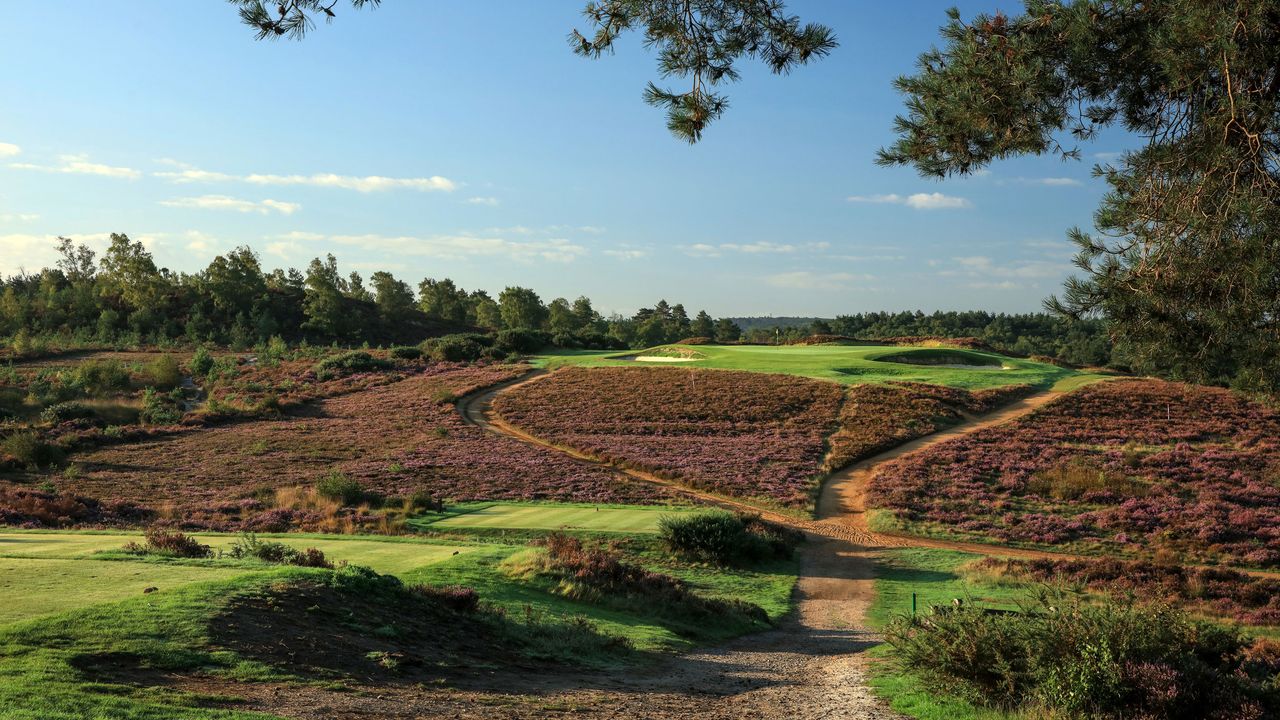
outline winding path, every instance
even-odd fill
[[[880,464],[949,440],[1026,415],[1060,395],[1049,391],[1019,401],[979,418],[967,417],[965,423],[904,444],[829,475],[818,498],[816,519],[797,518],[730,497],[692,489],[645,471],[609,462],[536,436],[503,420],[491,407],[499,393],[549,377],[548,371],[539,370],[459,399],[458,410],[469,424],[528,443],[560,452],[582,463],[607,467],[634,480],[661,485],[710,505],[756,513],[768,520],[804,531],[812,540],[805,546],[796,594],[796,611],[778,628],[709,649],[675,657],[659,668],[614,681],[608,689],[595,689],[588,698],[571,691],[562,698],[588,707],[587,716],[666,718],[750,718],[800,720],[855,717],[876,720],[900,717],[872,694],[868,683],[866,649],[880,641],[866,623],[866,613],[873,599],[876,556],[888,547],[929,547],[1008,556],[1053,556],[1044,552],[875,532],[868,526],[865,499],[867,482]]]

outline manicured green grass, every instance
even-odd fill
[[[619,353],[615,352],[562,350],[544,353],[535,357],[533,362],[536,366],[549,368],[563,365],[596,366],[641,366],[664,367],[674,370],[696,368],[723,369],[790,374],[852,384],[898,380],[925,382],[971,389],[977,389],[1022,383],[1048,388],[1069,378],[1079,378],[1080,385],[1102,377],[1048,364],[967,350],[848,345],[784,346],[733,346],[699,345],[695,346],[666,346],[645,351]],[[958,368],[879,361],[883,357],[909,355],[915,353],[965,356],[975,364],[992,363],[982,368]],[[704,355],[704,359],[675,363],[641,363],[622,358],[639,353],[664,352],[671,347],[685,348]]]
[[[243,568],[217,568],[149,563],[86,560],[0,558],[0,625],[33,617],[53,614],[142,595],[145,588],[153,587],[168,590],[199,581],[225,579],[246,573]]]
[[[307,534],[260,534],[259,539],[281,542],[299,549],[314,548],[322,550],[330,560],[366,566],[383,573],[398,574],[474,549],[468,545],[442,544],[436,541],[372,536],[342,536]],[[0,557],[81,559],[98,552],[119,550],[126,542],[143,540],[140,533],[18,532],[0,533]],[[219,533],[197,533],[192,536],[216,550],[228,550],[240,535]]]
[[[563,504],[488,503],[478,504],[467,510],[419,525],[421,529],[449,530],[454,529],[524,529],[630,533],[657,533],[659,518],[668,515],[693,511],[693,508],[652,507],[648,506],[611,506]]]
[[[140,533],[88,532],[9,532],[0,533],[0,624],[124,599],[141,593],[147,586],[167,590],[198,581],[225,579],[256,571],[255,566],[210,560],[158,562],[151,558],[130,559],[114,555],[109,559],[98,559],[95,554],[119,550],[126,542],[142,540]],[[380,572],[398,575],[478,549],[475,545],[387,538],[310,535],[263,535],[262,539],[274,539],[300,549],[312,547],[322,550],[330,560],[368,566]],[[227,550],[238,536],[226,534],[200,534],[195,537],[216,549]]]

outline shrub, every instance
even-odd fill
[[[652,571],[623,561],[615,552],[600,547],[588,548],[576,537],[557,532],[549,535],[540,541],[546,550],[536,571],[559,579],[558,593],[574,599],[636,606],[656,614],[668,614],[689,619],[711,620],[729,615],[753,621],[768,622],[767,614],[757,606],[740,601],[728,601],[704,598],[693,593],[684,582],[674,577]]]
[[[522,329],[511,329],[500,331],[495,337],[493,345],[496,349],[509,353],[524,354],[535,353],[550,344],[552,340],[550,334],[543,331]]]
[[[373,356],[364,351],[353,351],[327,357],[316,363],[314,371],[318,380],[327,380],[359,372],[372,372],[390,368],[391,364],[387,361]]]
[[[283,543],[259,540],[253,533],[245,533],[234,543],[228,553],[231,557],[239,559],[248,558],[256,558],[265,562],[276,564],[284,564],[305,567],[330,568],[334,567],[321,550],[314,548],[299,550]]]
[[[145,373],[152,385],[160,389],[171,389],[181,384],[182,376],[179,364],[174,356],[166,353],[160,355],[146,365]]]
[[[745,516],[723,511],[713,511],[700,513],[663,516],[659,522],[659,535],[670,551],[695,559],[723,564],[748,563],[781,557],[790,557],[802,537],[798,533],[764,521],[756,516]]]
[[[42,441],[38,435],[32,432],[19,432],[6,437],[0,445],[0,450],[21,464],[29,468],[45,467],[59,463],[63,457],[62,451],[59,447]]]
[[[1060,500],[1076,500],[1089,493],[1104,492],[1123,497],[1130,497],[1144,494],[1145,487],[1142,483],[1117,472],[1111,471],[1085,459],[1076,458],[1052,468],[1038,472],[1027,481],[1027,490],[1043,497],[1050,497]]]
[[[421,348],[410,346],[400,346],[391,349],[390,353],[392,357],[400,359],[411,360],[415,360],[421,358],[423,354]]]
[[[330,500],[338,501],[345,505],[356,505],[366,500],[368,495],[364,487],[358,482],[337,471],[333,471],[320,480],[316,485],[316,490],[319,495]]]
[[[892,621],[885,634],[901,665],[976,703],[1023,711],[1077,717],[1200,718],[1208,717],[1264,717],[1280,708],[1280,690],[1270,680],[1278,668],[1249,659],[1250,642],[1235,629],[1195,619],[1167,606],[1111,602],[1087,605],[1075,597],[1043,590],[1018,613],[995,613],[961,605],[929,616],[901,617]]]
[[[202,377],[207,376],[214,365],[214,359],[206,347],[201,346],[197,348],[188,363],[189,372],[193,375]]]
[[[169,393],[161,393],[149,387],[144,390],[143,405],[139,418],[144,424],[153,425],[175,425],[181,420],[183,414],[179,404],[181,400],[181,389],[176,389]]]
[[[456,611],[463,612],[475,612],[479,606],[479,595],[475,589],[470,587],[454,585],[441,587],[424,585],[417,585],[410,588],[415,592],[425,597],[438,602]]]
[[[145,532],[143,545],[132,541],[125,546],[125,550],[132,552],[184,558],[209,558],[213,553],[210,546],[199,543],[196,539],[180,532],[170,531],[160,528],[151,528]]]
[[[473,362],[482,358],[490,347],[477,341],[473,335],[454,334],[430,339],[422,343],[422,350],[430,359],[441,362]]]
[[[70,379],[70,384],[81,389],[87,394],[95,396],[128,389],[130,381],[130,375],[123,365],[117,360],[111,359],[92,359],[81,363],[75,368]]]
[[[68,401],[48,406],[41,412],[40,419],[44,422],[54,424],[79,419],[91,419],[95,417],[95,413],[93,409],[80,402],[74,401]]]

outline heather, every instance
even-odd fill
[[[1127,380],[1094,385],[1070,393],[1025,418],[950,441],[886,466],[870,483],[869,502],[890,511],[893,522],[913,530],[1043,545],[1073,545],[1114,554],[1159,555],[1260,567],[1280,567],[1280,413],[1221,389],[1152,380]]]
[[[824,437],[834,428],[843,388],[831,383],[763,373],[686,371],[668,368],[570,368],[499,395],[493,407],[503,418],[539,436],[607,460],[641,468],[695,487],[735,496],[763,498],[789,507],[810,507],[824,452]]]
[[[146,507],[166,521],[192,527],[269,531],[293,528],[332,529],[335,511],[367,521],[360,508],[335,509],[320,502],[297,502],[316,493],[298,491],[321,486],[345,499],[352,482],[365,494],[388,498],[444,500],[560,500],[584,502],[666,502],[673,496],[664,488],[630,481],[606,469],[579,463],[556,452],[492,434],[463,422],[452,403],[453,398],[517,376],[523,368],[509,365],[463,365],[436,363],[400,380],[381,382],[337,396],[302,404],[283,416],[234,422],[144,437],[132,442],[88,448],[69,457],[79,472],[50,477],[54,497],[82,496],[99,499],[104,506],[129,504]],[[70,524],[111,524],[113,518],[82,512]],[[42,525],[42,515],[15,508],[19,522]]]
[[[895,663],[924,676],[934,690],[943,689],[977,704],[1024,712],[1031,716],[1115,718],[1265,718],[1280,710],[1280,690],[1273,681],[1280,668],[1280,653],[1272,642],[1247,638],[1235,629],[1196,619],[1168,605],[1116,601],[1084,602],[1073,596],[1044,592],[1027,599],[1020,611],[993,612],[973,605],[940,608],[931,614],[897,617],[886,630],[886,640],[895,652]]]
[[[1122,597],[1131,595],[1145,600],[1166,601],[1206,615],[1225,618],[1256,626],[1280,626],[1280,579],[1273,577],[1257,577],[1226,568],[1207,568],[1141,561],[1126,561],[1113,558],[1087,559],[1045,559],[1023,560],[986,558],[975,563],[972,569],[980,574],[1046,583],[1065,583],[1081,586],[1091,591]]]
[[[828,438],[829,450],[826,466],[828,470],[833,470],[960,422],[966,412],[979,413],[988,411],[1033,391],[1028,385],[1015,385],[972,391],[959,388],[912,382],[891,382],[882,384],[865,384],[852,387],[840,412],[838,430]]]

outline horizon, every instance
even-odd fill
[[[658,75],[653,55],[628,37],[616,54],[593,62],[573,55],[563,37],[581,23],[577,1],[532,6],[510,3],[495,17],[476,8],[390,4],[317,27],[305,42],[256,43],[226,4],[133,4],[124,8],[23,5],[13,8],[10,27],[44,27],[56,19],[66,42],[49,46],[33,34],[5,39],[0,58],[31,69],[0,81],[19,112],[0,124],[0,275],[52,265],[59,234],[102,250],[111,231],[145,242],[160,266],[191,274],[239,244],[253,247],[266,267],[305,267],[311,258],[334,253],[343,272],[387,270],[415,287],[423,277],[450,278],[466,289],[532,288],[544,298],[589,296],[603,312],[629,313],[664,297],[721,317],[829,317],[850,313],[980,309],[1004,313],[1035,312],[1071,271],[1068,227],[1088,227],[1104,185],[1089,169],[1126,147],[1117,132],[1083,145],[1081,163],[1043,157],[999,162],[976,177],[935,181],[872,163],[875,149],[889,142],[902,101],[891,85],[935,39],[949,1],[893,10],[872,4],[789,3],[789,12],[833,26],[841,44],[831,56],[776,79],[756,63],[743,64],[743,81],[727,87],[731,110],[692,148],[668,134],[660,112],[641,103],[643,84]],[[467,30],[482,25],[500,43],[475,43]],[[963,14],[996,10],[1000,3],[967,2]]]

